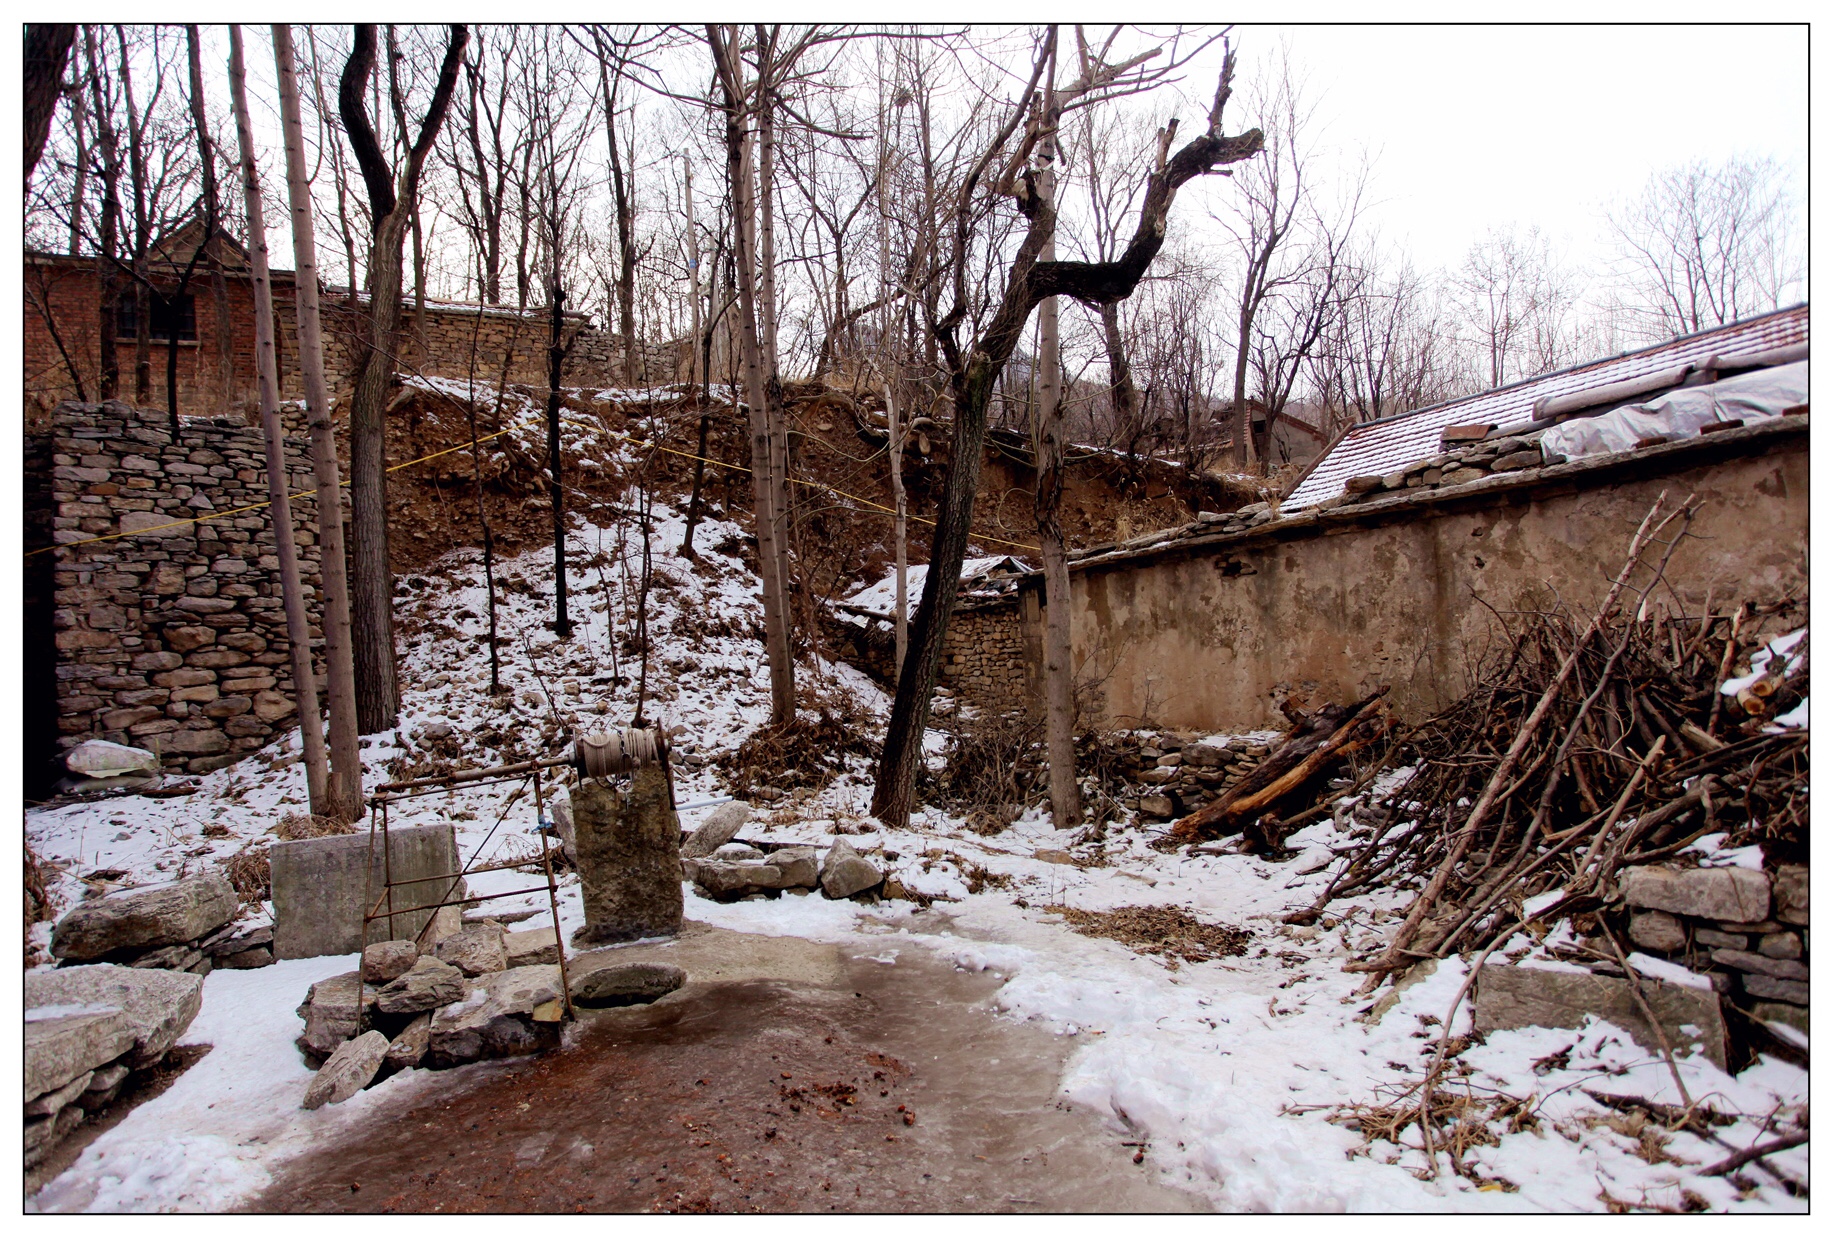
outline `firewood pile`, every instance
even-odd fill
[[[1546,925],[1599,910],[1614,898],[1616,875],[1628,868],[1671,859],[1704,836],[1722,833],[1729,847],[1762,843],[1766,864],[1806,863],[1808,738],[1806,727],[1775,724],[1806,699],[1808,673],[1805,602],[1741,607],[1731,614],[1684,612],[1664,583],[1665,567],[1686,534],[1691,509],[1656,503],[1601,608],[1585,618],[1564,609],[1496,615],[1509,634],[1480,669],[1471,693],[1409,731],[1389,733],[1387,745],[1359,769],[1353,798],[1335,790],[1327,798],[1353,839],[1325,892],[1286,921],[1311,924],[1330,902],[1379,885],[1418,889],[1396,934],[1374,956],[1352,961],[1346,970],[1369,973],[1369,985],[1420,960],[1493,947],[1533,920]]]

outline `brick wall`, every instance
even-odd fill
[[[296,723],[290,660],[272,526],[267,509],[201,522],[186,519],[266,500],[265,452],[260,431],[232,418],[187,418],[174,441],[165,412],[113,403],[58,405],[51,418],[48,501],[52,560],[50,650],[26,653],[56,659],[53,719],[37,718],[28,700],[26,727],[54,725],[60,749],[94,737],[160,752],[167,767],[200,772],[229,764]],[[293,502],[296,535],[315,639],[319,556],[309,498]],[[290,491],[297,493],[313,484],[305,442],[286,440]],[[81,539],[137,529],[150,530],[137,536],[85,543]]]

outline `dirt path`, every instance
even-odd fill
[[[249,1209],[264,1212],[674,1211],[679,1212],[954,1211],[1192,1211],[1204,1206],[1196,1197],[1156,1184],[1154,1167],[1086,1114],[1060,1106],[1054,1094],[1071,1041],[992,1017],[982,1003],[1003,983],[996,975],[959,973],[906,946],[891,964],[799,939],[757,937],[696,926],[679,944],[622,951],[621,958],[654,957],[680,962],[696,981],[656,1007],[589,1014],[562,1050],[542,1058],[450,1071],[411,1103],[373,1117],[346,1140],[288,1163]]]

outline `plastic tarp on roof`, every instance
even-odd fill
[[[1781,415],[1786,408],[1806,403],[1808,396],[1808,361],[1801,361],[1692,388],[1679,388],[1645,403],[1619,408],[1599,416],[1574,419],[1546,429],[1540,439],[1543,451],[1561,453],[1570,458],[1629,450],[1642,440],[1655,436],[1692,437],[1704,426],[1717,422],[1754,420]]]

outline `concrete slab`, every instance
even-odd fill
[[[277,960],[355,953],[368,943],[416,937],[433,913],[417,909],[462,895],[464,887],[448,895],[458,863],[453,827],[447,823],[390,829],[388,869],[394,880],[415,882],[393,889],[395,915],[372,923],[365,943],[360,928],[365,911],[382,893],[384,868],[380,830],[374,832],[373,856],[370,832],[275,843],[270,846],[274,911],[274,953]]]

